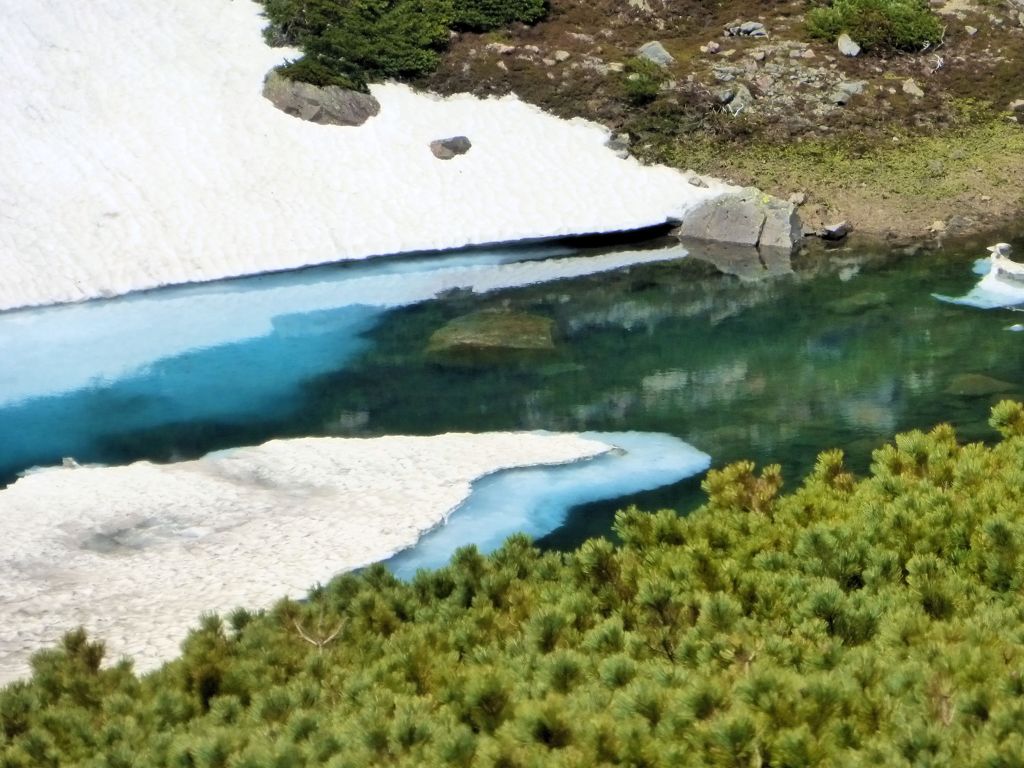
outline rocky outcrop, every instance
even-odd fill
[[[263,95],[279,109],[288,114],[313,123],[347,126],[358,126],[379,113],[380,105],[372,95],[336,86],[321,87],[288,79],[273,70],[265,77]]]
[[[449,160],[459,155],[465,154],[472,146],[471,140],[464,136],[456,136],[448,138],[432,141],[429,146],[431,151],[437,159]]]
[[[680,237],[761,247],[791,249],[799,242],[802,232],[802,226],[795,204],[765,194],[754,188],[747,188],[735,193],[726,194],[707,201],[688,213],[676,232]]]

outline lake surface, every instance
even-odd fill
[[[1007,329],[1024,317],[1010,309],[983,310],[941,302],[933,294],[964,295],[978,279],[971,269],[987,241],[913,255],[851,246],[763,260],[695,246],[688,258],[662,240],[612,249],[560,245],[466,252],[314,270],[156,292],[84,305],[0,314],[0,483],[33,465],[58,463],[67,455],[84,462],[123,463],[137,459],[172,460],[283,436],[416,434],[521,429],[668,433],[711,455],[715,467],[742,458],[781,464],[791,488],[823,449],[842,446],[856,472],[867,470],[871,451],[897,431],[949,421],[969,440],[994,438],[986,423],[989,407],[1003,397],[1024,397],[1024,335]],[[483,310],[513,311],[547,318],[553,322],[555,349],[543,354],[453,361],[425,353],[432,334],[451,320]],[[613,511],[627,503],[686,511],[700,502],[699,477],[659,490],[576,509],[566,524],[542,541],[549,546],[572,546],[590,534],[607,534]]]

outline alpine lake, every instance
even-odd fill
[[[0,313],[0,345],[6,360],[0,383],[0,481],[7,484],[31,466],[57,464],[70,455],[79,463],[181,460],[274,438],[530,430],[668,433],[711,455],[714,468],[742,459],[782,466],[788,488],[797,485],[823,449],[842,448],[853,471],[866,473],[874,450],[898,432],[948,421],[965,442],[995,439],[987,422],[990,406],[1004,398],[1024,398],[1024,336],[1014,324],[1024,318],[1012,309],[982,310],[937,299],[966,293],[978,279],[972,268],[995,237],[933,249],[893,249],[852,240],[829,247],[816,242],[790,258],[694,244],[686,257],[666,238],[614,243],[599,239],[507,249],[486,249],[312,269],[160,291],[81,305]],[[629,505],[687,513],[702,502],[701,475],[663,488],[572,508],[561,526],[538,541],[543,547],[572,548],[591,535],[609,535],[615,510]],[[524,269],[522,279],[487,280],[488,274],[510,266]],[[573,267],[544,271],[553,261]]]

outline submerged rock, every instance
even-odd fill
[[[869,311],[889,305],[889,297],[885,292],[877,291],[862,291],[836,300],[827,305],[828,311],[840,315],[861,315]]]
[[[439,159],[448,160],[456,156],[465,154],[472,146],[470,140],[464,136],[457,136],[433,141],[429,144],[431,152]]]
[[[964,397],[982,397],[1009,392],[1016,389],[1015,385],[983,374],[971,373],[967,373],[954,376],[945,390],[946,394]]]
[[[793,203],[765,194],[754,188],[748,188],[736,193],[726,194],[707,201],[688,213],[676,233],[682,237],[752,246],[780,248],[791,250],[801,238],[802,227],[796,207]]]
[[[499,362],[527,357],[546,356],[555,350],[552,333],[553,321],[548,318],[532,314],[498,310],[486,310],[454,319],[431,335],[426,351],[429,356],[443,361],[466,364]]]
[[[380,104],[372,95],[336,86],[321,87],[289,79],[272,70],[265,78],[263,96],[285,113],[313,123],[347,126],[359,126],[380,112]]]

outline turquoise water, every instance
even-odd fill
[[[24,469],[74,456],[80,463],[178,459],[274,437],[316,434],[359,435],[524,429],[660,432],[675,436],[711,455],[714,466],[742,458],[781,463],[790,486],[811,466],[819,450],[842,446],[856,471],[866,470],[872,450],[897,431],[949,420],[966,439],[990,439],[987,410],[999,397],[1023,397],[1024,336],[1006,329],[1022,318],[1011,309],[983,310],[943,303],[932,294],[961,295],[977,281],[971,269],[985,242],[910,256],[856,247],[807,253],[790,263],[745,261],[696,249],[689,259],[653,243],[614,252],[558,246],[520,250],[481,251],[263,277],[79,306],[0,314],[0,481],[8,482]],[[555,349],[547,356],[454,364],[424,354],[430,336],[448,321],[484,309],[517,310],[553,320]],[[607,532],[611,511],[627,502],[686,510],[700,501],[699,478],[612,502],[580,508],[545,542],[567,547],[588,534]],[[638,258],[648,263],[617,269]]]
[[[472,542],[483,552],[492,552],[511,534],[524,533],[534,538],[541,537],[562,525],[569,510],[597,500],[612,500],[626,493],[636,493],[670,484],[680,478],[702,473],[709,467],[709,457],[676,438],[664,434],[587,432],[583,436],[617,447],[603,455],[567,466],[543,466],[519,468],[496,473],[474,482],[471,496],[451,514],[445,525],[436,528],[421,538],[417,545],[390,558],[385,564],[400,578],[411,578],[420,568],[433,568],[445,564],[459,546]]]

